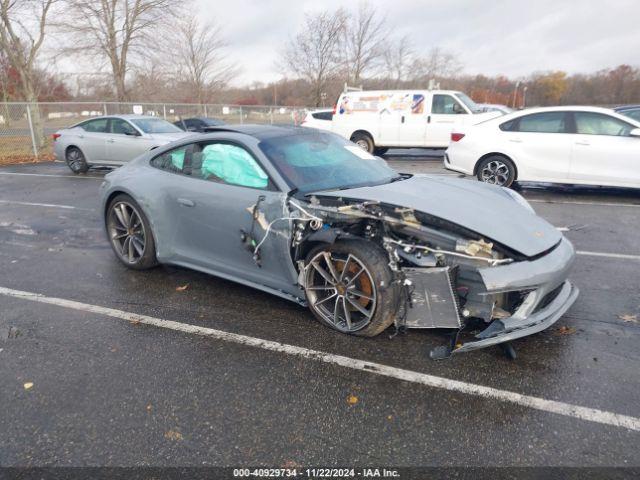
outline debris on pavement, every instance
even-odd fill
[[[618,315],[618,318],[628,323],[638,323],[638,320],[637,315],[625,314],[620,314],[622,315]]]
[[[189,285],[190,284],[186,284],[182,286],[178,286],[176,289],[176,291],[181,292],[187,290],[187,289]]]
[[[560,328],[556,330],[555,334],[558,335],[570,335],[576,333],[576,329],[574,327],[562,326]]]
[[[183,439],[183,436],[179,431],[175,430],[170,430],[164,434],[165,438],[169,439],[170,440],[178,441]]]
[[[355,405],[357,402],[358,404],[358,397],[352,394],[350,394],[347,398],[347,403],[350,405]]]
[[[30,390],[33,386],[34,385],[33,382],[28,382],[24,383],[24,389],[26,390]]]

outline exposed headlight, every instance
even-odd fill
[[[525,198],[518,193],[511,189],[502,187],[505,193],[506,193],[515,201],[530,212],[535,214],[535,210],[533,208]]]

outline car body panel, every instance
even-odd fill
[[[422,175],[416,175],[409,179],[384,185],[318,193],[317,195],[350,198],[369,201],[376,201],[417,210],[460,225],[512,249],[526,256],[534,256],[556,245],[562,236],[556,229],[541,218],[525,209],[517,203],[499,187],[459,179]]]

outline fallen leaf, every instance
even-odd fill
[[[188,287],[190,285],[186,284],[182,286],[178,286],[176,289],[176,291],[180,292],[185,291]]]
[[[392,418],[392,415],[388,415],[387,419],[390,420],[392,420],[393,416]]]
[[[355,396],[351,394],[347,397],[347,403],[350,405],[355,405],[358,401],[358,397]]]
[[[555,334],[558,335],[568,335],[573,334],[577,331],[574,327],[562,326],[560,328],[556,330]]]
[[[28,382],[24,383],[24,389],[26,390],[30,390],[33,386],[34,385],[33,382]]]
[[[175,430],[170,430],[164,434],[165,438],[176,441],[184,439],[181,433]]]
[[[624,321],[625,322],[638,323],[637,315],[625,314],[621,314],[623,315],[618,315],[618,318]]]
[[[146,410],[149,411],[151,411],[153,407],[151,406],[153,405],[149,404],[146,406]]]
[[[140,323],[140,319],[136,318],[134,318],[129,320],[131,324],[136,325]]]
[[[284,463],[282,468],[289,469],[299,468],[302,466],[293,460],[286,460]]]

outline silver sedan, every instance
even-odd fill
[[[54,152],[57,159],[65,162],[74,173],[85,173],[91,165],[119,166],[152,149],[178,139],[192,135],[191,131],[186,133],[167,121],[156,117],[135,115],[110,116],[95,117],[59,131],[53,135],[54,143]]]

